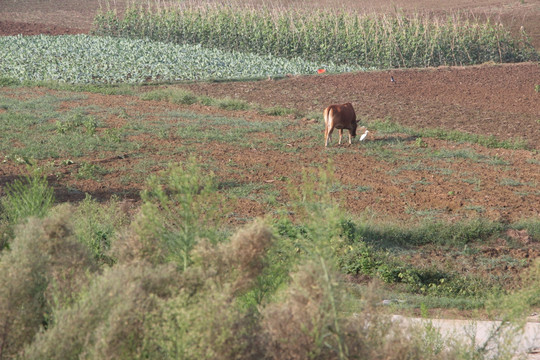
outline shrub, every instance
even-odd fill
[[[139,357],[145,333],[146,320],[151,312],[159,307],[160,299],[170,297],[176,287],[182,287],[177,272],[173,266],[163,265],[156,267],[140,264],[118,265],[113,268],[107,269],[99,276],[94,279],[88,289],[81,294],[77,302],[71,306],[67,306],[57,311],[54,325],[37,336],[35,341],[25,349],[23,359],[74,359],[78,358],[99,359],[130,359]],[[155,359],[159,358],[158,354],[153,354]]]
[[[159,350],[161,358],[194,359],[229,359],[264,358],[258,340],[258,328],[257,319],[250,309],[242,309],[235,304],[236,297],[253,285],[256,278],[261,273],[264,264],[263,259],[273,239],[270,231],[261,223],[255,223],[236,233],[231,242],[214,245],[207,241],[200,242],[194,249],[194,263],[183,273],[188,283],[175,297],[165,302],[159,311],[153,314],[153,319],[145,347],[147,352],[152,353]]]
[[[54,209],[50,216],[44,219],[32,218],[18,229],[9,250],[5,250],[0,257],[0,334],[0,359],[10,358],[20,350],[22,346],[31,342],[35,334],[42,326],[46,328],[55,323],[54,310],[73,302],[86,280],[86,275],[98,270],[90,255],[83,246],[75,240],[70,223],[70,217],[73,210],[68,204]]]
[[[343,319],[337,310],[341,307],[341,293],[335,285],[335,281],[322,260],[321,262],[308,262],[299,268],[291,277],[291,283],[285,292],[283,301],[268,305],[262,312],[262,326],[267,342],[267,353],[272,358],[304,359],[308,358],[317,359],[347,358],[349,354],[344,335],[341,329]]]
[[[4,77],[0,77],[0,87],[6,87],[19,85],[19,83],[17,80],[10,78]]]

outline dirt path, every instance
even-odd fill
[[[532,321],[528,322],[520,329],[507,326],[502,326],[500,321],[459,320],[445,319],[434,319],[410,318],[396,315],[392,317],[392,321],[406,325],[421,326],[421,327],[432,326],[445,338],[451,338],[458,341],[462,344],[470,344],[473,338],[477,347],[481,347],[487,344],[486,348],[492,351],[492,353],[500,355],[497,351],[499,346],[506,351],[510,345],[516,356],[521,359],[524,355],[529,360],[536,360],[540,359],[540,322],[536,321]],[[500,327],[503,331],[497,331]]]

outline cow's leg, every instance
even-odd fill
[[[332,128],[328,129],[328,127],[325,127],[325,147],[329,146],[328,145],[328,143],[331,139],[331,134],[333,130]]]
[[[348,133],[349,137],[349,143],[351,146],[352,142],[351,131],[350,129]]]
[[[342,140],[343,130],[341,129],[337,130],[339,131],[339,145],[341,145]]]

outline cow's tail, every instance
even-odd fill
[[[325,146],[329,145],[328,144],[329,136],[330,136],[332,120],[334,115],[334,110],[332,106],[328,106],[324,111],[325,131]]]

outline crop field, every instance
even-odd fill
[[[70,0],[61,11],[50,3],[8,0],[0,15],[0,289],[10,289],[0,297],[0,360],[14,358],[224,358],[398,358],[399,350],[415,358],[482,359],[489,344],[466,347],[449,345],[428,330],[417,338],[432,337],[438,345],[410,342],[389,331],[386,321],[366,333],[359,331],[374,316],[397,313],[414,316],[517,319],[539,310],[540,204],[540,6],[533,2],[483,1],[474,6],[460,0],[434,5],[424,0],[371,7],[361,1],[341,4],[346,12],[364,9],[370,14],[357,17],[329,12],[330,27],[317,32],[321,24],[301,10],[304,5],[294,1],[279,5],[292,8],[288,16],[249,4],[239,12],[212,3],[189,9],[189,16],[160,2],[152,12],[118,2],[101,6]],[[339,145],[337,131],[325,149],[323,109],[330,104],[352,102],[359,120],[359,134],[369,129],[367,139]],[[319,15],[334,4],[327,0],[311,4]],[[335,39],[343,39],[342,48],[324,38],[332,29]],[[361,42],[362,34],[381,35],[380,41]],[[388,343],[375,341],[379,332],[389,333]],[[390,343],[404,349],[388,350]]]

